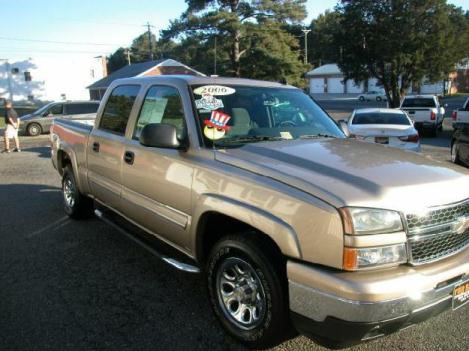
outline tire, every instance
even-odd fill
[[[27,126],[26,131],[27,135],[30,136],[38,136],[42,134],[42,128],[40,124],[36,123],[31,123]]]
[[[75,219],[81,219],[90,217],[93,213],[93,201],[89,198],[83,195],[79,192],[73,171],[71,165],[67,165],[64,169],[63,173],[62,182],[62,190],[64,206],[64,210],[69,217]]]
[[[256,240],[256,233],[232,235],[223,238],[212,248],[207,265],[207,279],[210,302],[216,316],[226,331],[241,342],[250,348],[266,348],[274,346],[282,340],[289,328],[289,309],[285,265],[272,254],[267,255],[266,245]]]
[[[364,96],[360,96],[359,99],[359,101],[364,102],[365,100]]]
[[[437,126],[433,127],[431,130],[430,128],[429,135],[431,137],[436,137],[437,135],[438,127]]]
[[[382,100],[382,98],[378,96],[377,98],[376,96],[376,101],[379,102],[383,101]]]
[[[451,146],[451,161],[456,164],[461,164],[460,158],[459,155],[459,146],[457,142],[458,141],[454,141]]]

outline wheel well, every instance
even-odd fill
[[[58,167],[57,167],[60,174],[61,175],[63,175],[63,169],[69,164],[71,164],[71,160],[67,153],[62,150],[59,150],[57,155]]]
[[[197,230],[197,259],[201,264],[205,264],[212,248],[221,238],[227,235],[234,234],[244,233],[247,235],[255,235],[256,239],[259,243],[271,257],[281,259],[283,256],[280,249],[273,239],[264,233],[249,225],[243,222],[223,214],[215,212],[208,212],[203,215],[199,222]]]

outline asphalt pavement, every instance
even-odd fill
[[[242,346],[225,334],[215,319],[210,309],[202,276],[176,271],[96,218],[82,221],[69,220],[62,210],[59,176],[51,165],[47,137],[37,141],[26,139],[22,153],[0,154],[0,350],[243,350]],[[375,340],[350,349],[355,351],[376,350],[467,350],[469,343],[469,309],[465,307],[454,312],[449,311],[431,320],[387,337]],[[424,153],[443,162],[449,162],[449,131],[434,139],[424,139]],[[326,350],[305,337],[295,335],[274,350]]]

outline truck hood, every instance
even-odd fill
[[[376,144],[371,144],[349,139],[320,139],[316,140],[302,140],[266,142],[245,145],[239,148],[217,150],[214,157],[217,161],[274,179],[310,194],[336,207],[349,206],[356,206],[391,209],[408,213],[422,211],[428,207],[442,205],[460,201],[469,198],[469,171],[459,166],[455,166],[448,162],[439,162],[413,152],[396,149]]]

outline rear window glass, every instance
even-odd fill
[[[140,87],[136,85],[122,85],[114,89],[108,99],[101,119],[99,128],[104,129],[119,134],[125,134],[126,125],[136,98],[139,91]]]
[[[432,98],[405,98],[402,104],[402,107],[427,107],[431,108],[436,107],[435,104],[435,100]]]
[[[378,124],[383,124],[404,125],[410,125],[410,121],[404,114],[400,113],[360,113],[355,115],[352,121],[353,125]]]

